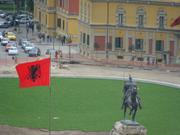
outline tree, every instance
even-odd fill
[[[15,5],[17,12],[20,11],[20,7],[22,6],[20,6],[22,1],[23,0],[14,0]]]
[[[33,9],[34,9],[34,0],[14,0],[15,5],[17,10],[17,12],[20,11],[21,9],[26,10],[30,12],[33,12]],[[26,9],[25,8],[26,7]],[[26,6],[27,6],[27,7]]]
[[[27,9],[29,12],[33,12],[34,8],[34,0],[27,0],[27,6],[28,4]]]

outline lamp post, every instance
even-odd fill
[[[71,46],[72,40],[71,35],[72,34],[68,35],[67,40],[69,48],[69,61],[71,61]]]
[[[13,11],[15,15],[15,6],[16,4],[14,0],[13,7]]]
[[[107,16],[106,20],[107,18],[106,23],[106,41],[105,48],[106,60],[107,60],[109,56],[108,57],[108,53],[109,39],[109,0],[107,0]]]
[[[27,5],[26,0],[25,1],[24,5],[26,17],[24,18],[26,18],[25,23],[26,21],[26,40],[28,38],[28,34],[29,28],[28,27],[30,26],[27,26]]]
[[[57,34],[56,31],[56,16],[54,12],[54,26],[53,39],[53,48],[54,50],[55,39]],[[54,2],[54,4],[55,4],[55,3]],[[55,5],[54,6],[55,8]]]
[[[53,49],[55,49],[54,44],[55,46],[55,42],[56,32],[53,32]]]

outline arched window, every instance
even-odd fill
[[[167,23],[167,13],[162,9],[161,8],[158,12],[157,17],[157,24],[158,28],[163,29],[164,29]]]
[[[136,22],[138,27],[144,27],[145,22],[146,18],[146,13],[143,8],[139,8],[138,10],[137,8],[136,17]]]
[[[125,10],[123,8],[119,8],[118,7],[116,16],[117,20],[117,25],[119,26],[123,26],[125,23]]]

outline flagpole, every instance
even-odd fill
[[[51,135],[51,114],[52,116],[51,111],[52,107],[51,109],[52,106],[51,105],[52,100],[51,102],[52,91],[52,87],[50,83],[49,92],[49,135]],[[51,80],[51,61],[50,64],[50,77],[49,75],[50,78],[49,79]],[[51,60],[51,54],[50,56],[50,62]]]
[[[19,87],[22,88],[26,88],[38,86],[48,86],[49,90],[47,94],[47,97],[49,94],[49,100],[48,98],[49,105],[47,105],[49,110],[48,110],[47,114],[49,118],[47,118],[47,119],[49,123],[47,127],[47,131],[49,127],[49,135],[51,135],[51,127],[52,107],[52,87],[50,83],[51,73],[51,63],[50,58],[46,58],[46,59],[34,61],[32,62],[27,62],[16,65],[16,68],[15,66],[18,75],[19,81]],[[48,64],[48,68],[47,66]]]
[[[52,92],[51,86],[50,84],[49,91],[49,135],[51,135],[51,99],[52,93],[51,90]]]

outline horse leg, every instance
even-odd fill
[[[121,107],[121,109],[124,109],[124,101]]]
[[[125,104],[124,109],[124,121],[126,116],[126,111],[127,107]]]
[[[122,109],[123,109],[125,105],[125,97],[123,98],[123,102],[121,108]]]
[[[136,111],[137,113],[137,107],[135,108],[134,109],[132,117],[132,121],[135,121]]]
[[[139,108],[142,109],[141,103],[139,101]]]
[[[130,116],[132,114],[133,108],[131,108],[129,114]]]

